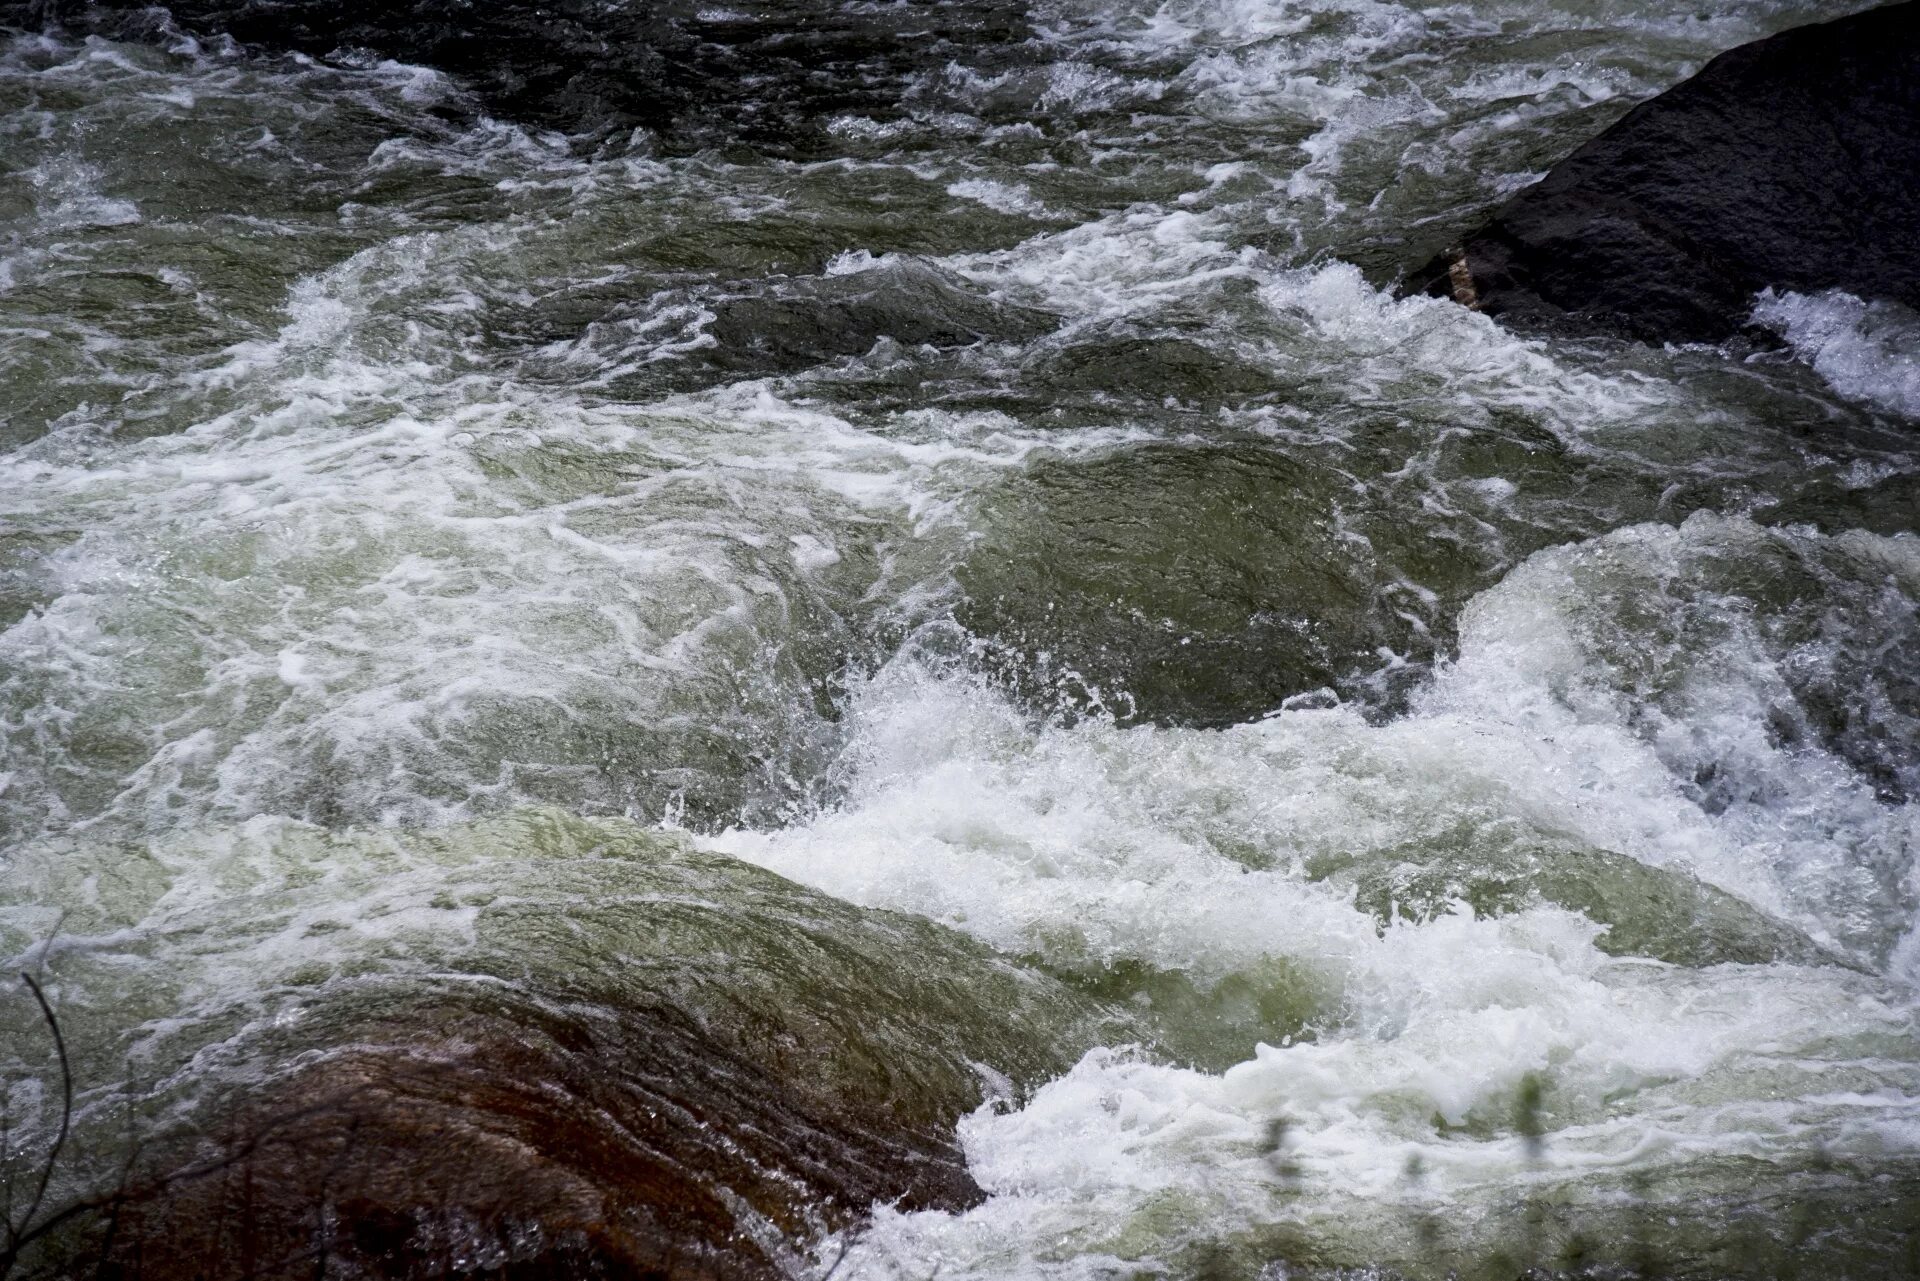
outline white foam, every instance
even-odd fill
[[[1811,365],[1840,394],[1910,418],[1920,418],[1920,314],[1890,301],[1867,302],[1838,289],[1815,295],[1769,290],[1762,294],[1753,312],[1754,322],[1781,332],[1799,357]]]
[[[1102,1258],[1161,1259],[1184,1243],[1283,1221],[1366,1240],[1366,1223],[1414,1206],[1506,1205],[1519,1185],[1566,1181],[1561,1197],[1607,1196],[1608,1180],[1757,1155],[1920,1153],[1920,1075],[1910,943],[1920,831],[1912,806],[1881,803],[1835,757],[1766,743],[1764,729],[1784,666],[1810,657],[1767,647],[1760,625],[1739,640],[1739,603],[1724,606],[1734,630],[1692,656],[1694,723],[1768,801],[1711,812],[1694,802],[1666,731],[1646,725],[1647,700],[1610,693],[1634,670],[1591,629],[1590,610],[1690,608],[1661,585],[1698,578],[1711,565],[1784,553],[1909,559],[1904,541],[1770,532],[1743,521],[1698,517],[1682,528],[1638,527],[1536,557],[1466,612],[1460,655],[1409,718],[1373,726],[1348,709],[1290,710],[1220,732],[1033,722],[978,678],[910,651],[855,694],[841,805],[785,831],[731,831],[707,843],[853,901],[926,914],[1009,950],[1073,969],[1126,960],[1215,980],[1279,958],[1327,991],[1311,1040],[1260,1047],[1219,1076],[1104,1050],[1015,1110],[984,1108],[962,1128],[970,1162],[991,1200],[964,1216],[882,1214],[849,1263],[855,1275],[907,1275],[936,1257],[963,1276],[1090,1275]],[[1600,926],[1547,905],[1480,920],[1463,904],[1432,922],[1386,927],[1307,871],[1321,860],[1515,822],[1701,876],[1828,939],[1857,937],[1856,918],[1902,911],[1889,982],[1835,966],[1720,966],[1703,972],[1610,957],[1594,946]],[[1509,1122],[1528,1075],[1550,1083],[1546,1165]],[[1892,904],[1859,871],[1890,864],[1909,868]],[[1824,1063],[1872,1084],[1836,1093]],[[1288,1124],[1284,1154],[1273,1153],[1270,1124]],[[1412,1158],[1428,1173],[1418,1189],[1406,1183]]]
[[[946,189],[948,194],[974,201],[997,212],[1029,217],[1045,217],[1048,212],[1044,203],[1036,199],[1024,185],[1014,185],[986,179],[968,179],[949,184]]]
[[[133,200],[107,195],[101,189],[103,174],[99,167],[73,157],[62,157],[36,166],[25,175],[35,190],[41,227],[47,230],[118,227],[138,223],[141,217],[137,204]]]
[[[0,479],[20,520],[74,523],[86,533],[45,561],[47,601],[0,634],[0,686],[35,749],[0,802],[25,830],[102,818],[156,828],[263,812],[325,813],[368,821],[443,821],[554,789],[586,806],[638,805],[604,783],[675,759],[662,741],[691,723],[726,722],[774,760],[828,741],[808,691],[827,675],[781,659],[789,609],[827,620],[935,590],[965,550],[965,495],[1037,450],[1109,449],[1126,431],[1037,432],[1001,415],[910,415],[879,433],[752,383],[645,406],[597,405],[478,366],[466,356],[491,304],[483,283],[538,246],[538,228],[490,224],[393,238],[293,287],[278,332],[239,343],[180,378],[179,394],[213,410],[186,430],[103,453],[76,432],[58,432],[0,461]],[[132,720],[145,726],[118,767],[92,762],[72,738]],[[578,744],[529,749],[528,741],[584,722],[614,736],[603,760],[577,760]],[[802,788],[815,766],[774,764],[769,789]]]
[[[1774,30],[1833,15],[1806,0],[1756,6],[1724,0],[1672,14],[1631,6],[1604,11],[1567,5],[1410,6],[1377,0],[1314,0],[1280,5],[1254,0],[1166,0],[1094,5],[1055,0],[1049,34],[1067,50],[1084,47],[1168,67],[1166,97],[1235,128],[1237,146],[1275,176],[1292,206],[1277,221],[1293,223],[1380,215],[1381,233],[1399,235],[1429,210],[1401,204],[1398,188],[1417,175],[1497,196],[1511,190],[1525,168],[1519,140],[1548,138],[1550,154],[1562,155],[1595,132],[1591,108],[1610,101],[1644,99],[1678,82],[1715,54]],[[1533,44],[1517,66],[1512,42],[1523,33],[1552,31],[1553,53]]]
[[[1913,1100],[1899,1093],[1838,1097],[1792,1063],[1794,1047],[1821,1044],[1839,1016],[1851,1036],[1897,1046],[1911,1016],[1866,1002],[1843,981],[1797,971],[1655,976],[1638,985],[1606,973],[1584,981],[1542,957],[1534,940],[1501,940],[1455,920],[1436,923],[1403,978],[1424,985],[1429,1001],[1389,1037],[1355,1037],[1285,1048],[1262,1045],[1248,1061],[1217,1077],[1099,1050],[1015,1111],[980,1110],[961,1129],[972,1170],[991,1195],[985,1206],[960,1216],[880,1214],[850,1259],[853,1276],[912,1276],[935,1257],[960,1276],[1097,1276],[1101,1261],[1163,1261],[1183,1247],[1277,1222],[1295,1224],[1301,1238],[1380,1257],[1418,1214],[1443,1214],[1455,1239],[1482,1250],[1510,1244],[1475,1229],[1531,1188],[1578,1205],[1580,1180],[1668,1170],[1712,1155],[1778,1158],[1810,1128],[1841,1134],[1860,1126],[1912,1151]],[[1555,1093],[1556,1120],[1583,1118],[1550,1134],[1543,1154],[1515,1135],[1476,1140],[1436,1137],[1431,1118],[1486,1108],[1504,1113],[1528,1072],[1583,1082],[1586,1100]],[[1432,999],[1454,973],[1486,964],[1509,975],[1509,988],[1485,987],[1477,1000]],[[1763,1074],[1798,1097],[1772,1102],[1740,1101]],[[1883,1066],[1911,1079],[1913,1063]]]
[[[889,198],[871,245],[918,243],[900,216],[965,200],[1026,217],[1096,207],[1100,218],[939,263],[994,297],[1057,317],[1037,363],[1091,333],[1185,334],[1268,376],[1284,403],[1218,404],[1221,429],[1335,451],[1364,414],[1406,431],[1409,475],[1505,410],[1526,418],[1528,437],[1486,434],[1506,455],[1408,500],[1441,505],[1467,492],[1563,538],[1651,508],[1603,474],[1630,448],[1724,409],[1657,375],[1659,356],[1588,359],[1437,299],[1399,299],[1323,253],[1327,210],[1341,244],[1524,179],[1594,122],[1587,108],[1633,97],[1794,8],[1715,2],[1700,16],[1229,0],[1099,5],[1049,63],[985,73],[954,65],[909,93],[904,121],[838,118],[835,137],[917,147],[876,187],[876,167],[575,158],[561,140],[490,121],[365,142],[368,185],[340,208],[339,232],[374,244],[292,286],[277,324],[221,319],[212,357],[163,362],[174,436],[113,439],[116,399],[0,461],[10,518],[67,536],[46,552],[34,606],[0,636],[8,757],[0,805],[21,830],[100,824],[141,834],[289,809],[338,822],[439,822],[541,795],[682,822],[707,751],[771,796],[711,845],[856,901],[928,915],[1063,971],[1122,961],[1211,983],[1286,974],[1307,1022],[1214,1074],[1109,1047],[1023,1103],[970,1117],[962,1138],[990,1200],[964,1216],[880,1214],[847,1274],[1078,1275],[1290,1218],[1363,1235],[1406,1198],[1479,1220],[1536,1184],[1586,1178],[1564,1196],[1605,1198],[1612,1174],[1709,1168],[1714,1158],[1909,1155],[1920,1141],[1912,990],[1920,983],[1914,809],[1879,797],[1842,753],[1770,732],[1802,669],[1841,670],[1818,645],[1780,646],[1758,609],[1711,568],[1798,557],[1912,602],[1912,541],[1767,530],[1737,519],[1635,527],[1537,556],[1460,619],[1461,651],[1405,718],[1381,725],[1317,692],[1257,722],[1211,731],[1041,721],[963,662],[970,639],[940,623],[984,491],[1036,455],[1097,453],[1166,435],[1122,412],[1097,427],[1036,426],[996,412],[838,410],[823,383],[758,381],[634,405],[620,378],[706,348],[715,311],[686,290],[640,293],[641,262],[711,230],[720,273],[817,250],[830,276],[888,269],[852,221],[823,237],[786,233],[845,185]],[[1313,867],[1468,832],[1511,829],[1597,846],[1713,883],[1836,950],[1852,964],[1681,968],[1607,955],[1593,921],[1542,903],[1490,920],[1466,909],[1386,928]],[[429,104],[449,86],[404,66],[341,72],[303,63],[316,92],[246,116],[261,164],[308,163],[306,121]],[[153,113],[229,107],[269,73],[213,58],[165,73],[97,47],[56,77],[126,76]],[[573,288],[624,293],[605,319],[539,349],[561,375],[542,383],[502,355],[491,328]],[[1780,300],[1827,377],[1886,384],[1884,330],[1809,325]],[[1537,513],[1535,452],[1562,449],[1598,477],[1591,511]],[[1642,683],[1605,626],[1638,610],[1688,634]],[[76,228],[114,228],[117,172],[67,169]],[[1545,1171],[1510,1119],[1530,1073],[1547,1082],[1552,1113]],[[923,622],[905,651],[838,699],[842,657]],[[287,926],[300,947],[325,953],[324,905]],[[1591,38],[1544,67],[1523,61],[1583,26]],[[65,197],[51,179],[35,216],[58,232]],[[1897,473],[1884,459],[1843,470],[1867,486]],[[1900,639],[1855,608],[1849,636]],[[220,977],[236,992],[255,980],[241,952]],[[1721,809],[1701,802],[1706,773],[1726,781]],[[969,139],[957,163],[918,142]]]
[[[949,258],[953,270],[1001,296],[1068,316],[1080,327],[1124,321],[1144,323],[1234,285],[1251,285],[1268,310],[1274,328],[1268,341],[1246,338],[1232,348],[1236,359],[1268,367],[1278,381],[1325,382],[1345,401],[1437,404],[1459,421],[1483,420],[1492,404],[1529,410],[1571,445],[1605,430],[1631,435],[1677,404],[1673,386],[1631,370],[1598,375],[1561,362],[1545,344],[1517,337],[1491,320],[1446,301],[1423,297],[1402,298],[1369,284],[1357,268],[1341,261],[1308,268],[1287,267],[1268,253],[1237,244],[1232,217],[1222,212],[1140,206],[1063,231],[1033,237],[1010,250]]]

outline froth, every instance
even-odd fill
[[[1293,987],[1291,1012],[1246,1025],[1239,1066],[1211,1073],[1135,1052],[1100,1051],[1016,1109],[982,1110],[963,1130],[974,1172],[995,1197],[966,1217],[884,1216],[856,1254],[862,1274],[891,1275],[937,1256],[967,1275],[1076,1275],[1096,1256],[1167,1259],[1194,1242],[1290,1222],[1326,1249],[1378,1261],[1418,1207],[1497,1205],[1517,1184],[1567,1183],[1559,1195],[1602,1205],[1628,1179],[1705,1178],[1762,1153],[1790,1173],[1804,1161],[1909,1159],[1916,1149],[1914,995],[1902,977],[1914,915],[1916,827],[1910,802],[1880,798],[1839,748],[1767,741],[1766,727],[1793,700],[1792,672],[1847,662],[1816,644],[1781,647],[1764,585],[1791,562],[1823,585],[1822,609],[1903,593],[1878,626],[1898,631],[1914,600],[1904,541],[1767,531],[1743,521],[1697,517],[1681,528],[1637,527],[1536,557],[1467,611],[1460,651],[1408,718],[1375,725],[1343,707],[1285,711],[1219,732],[1046,722],[1027,717],[929,636],[855,693],[841,804],[782,832],[731,831],[710,844],[857,902],[921,912],[1087,982],[1172,971],[1278,1002],[1273,985]],[[1686,968],[1602,951],[1609,928],[1544,897],[1486,916],[1462,898],[1436,916],[1374,915],[1342,870],[1373,862],[1421,866],[1458,841],[1477,858],[1518,839],[1552,893],[1552,864],[1618,850],[1689,883],[1695,876],[1856,958]],[[1671,640],[1652,670],[1611,643],[1608,620],[1623,613]],[[1725,805],[1698,790],[1698,752],[1712,754],[1741,797]],[[1461,1231],[1483,1251],[1513,1226],[1491,1217]],[[1732,1195],[1764,1195],[1750,1172],[1713,1185]],[[1151,1005],[1169,990],[1147,979],[1135,998]],[[1513,1120],[1528,1107],[1544,1109],[1538,1131]],[[1686,692],[1664,704],[1647,682]]]
[[[1920,317],[1901,305],[1887,301],[1868,302],[1838,290],[1814,295],[1767,290],[1754,309],[1755,322],[1781,332],[1798,356],[1809,364],[1840,394],[1910,418],[1920,418]]]

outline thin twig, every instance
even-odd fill
[[[834,1261],[818,1281],[830,1281],[841,1265],[845,1261],[851,1248],[851,1237],[842,1239],[840,1250]]]
[[[38,1003],[55,1045],[61,1072],[63,1096],[59,1129],[45,1159],[36,1191],[17,1227],[8,1222],[8,1248],[5,1261],[10,1265],[20,1246],[30,1239],[30,1226],[38,1213],[59,1157],[69,1134],[73,1102],[73,1082],[69,1058],[58,1020],[38,981],[31,975],[23,972],[21,976]]]
[[[13,1198],[13,1181],[11,1177],[11,1088],[0,1088],[0,1227],[5,1231],[5,1247],[11,1250],[15,1236],[12,1220]]]
[[[39,1194],[16,1229],[13,1219],[13,1190],[11,1178],[4,1181],[4,1207],[0,1211],[0,1224],[5,1230],[4,1252],[0,1254],[0,1261],[8,1270],[20,1247],[25,1244],[27,1228],[39,1205]],[[54,1035],[66,1081],[67,1111],[63,1116],[61,1142],[64,1141],[66,1126],[71,1107],[71,1079],[67,1072],[65,1049],[57,1023],[35,978],[22,973],[22,977],[32,990]],[[43,977],[48,957],[69,912],[63,907],[47,936],[40,944],[36,972]],[[11,1117],[6,1105],[9,1101],[0,1101],[0,1156],[10,1150]],[[51,1172],[51,1160],[57,1157],[59,1146],[57,1142],[41,1181],[42,1194]],[[0,1276],[5,1275],[5,1269],[0,1269]]]
[[[70,909],[62,907],[52,927],[39,947],[39,956],[35,969],[37,977],[43,977],[50,954],[63,926]]]

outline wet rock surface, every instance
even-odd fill
[[[778,1278],[811,1235],[858,1222],[875,1201],[913,1209],[962,1209],[982,1199],[950,1134],[907,1104],[894,1116],[883,1097],[858,1101],[815,1090],[721,1046],[691,1018],[670,1009],[554,1008],[523,995],[400,1003],[387,1017],[342,1027],[344,1044],[250,1102],[214,1139],[181,1145],[177,1160],[105,1202],[92,1239],[65,1251],[62,1267],[95,1260],[125,1277],[468,1276]]]
[[[1675,88],[1643,104],[1501,207],[1487,225],[1412,275],[1409,290],[1447,297],[1526,325],[1616,334],[1648,342],[1715,342],[1745,326],[1762,289],[1845,290],[1865,297],[1920,304],[1920,3],[1908,2],[1790,31],[1733,49]]]
[[[850,907],[754,867],[624,824],[527,811],[430,835],[331,835],[299,824],[234,834],[221,897],[178,917],[155,905],[206,888],[169,870],[175,853],[63,844],[25,853],[13,870],[56,899],[99,866],[124,868],[111,891],[74,913],[46,971],[70,1053],[78,1107],[45,1204],[20,1243],[23,1275],[149,1278],[519,1276],[550,1278],[769,1278],[789,1275],[820,1234],[859,1225],[874,1205],[959,1211],[983,1199],[955,1138],[955,1123],[991,1095],[1013,1093],[1066,1069],[1091,1044],[1130,1032],[1131,1021],[950,931],[917,919]],[[148,1024],[139,988],[146,950],[169,936],[242,947],[271,996],[236,1005],[220,994],[219,973],[186,960],[168,967],[189,1008],[180,1018]],[[15,1122],[16,1150],[3,1175],[16,1205],[26,1204],[55,1127],[55,1094]],[[331,908],[315,919],[311,869],[343,859],[366,894],[355,925]],[[0,1048],[15,1069],[49,1057],[46,1031],[13,1001]],[[118,922],[142,921],[97,951],[87,940]],[[0,1272],[15,1262],[13,1241],[0,1244]]]

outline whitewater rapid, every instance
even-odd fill
[[[431,69],[279,58],[172,31],[148,44],[16,31],[0,53],[0,135],[19,161],[0,182],[0,860],[0,951],[48,976],[90,1064],[88,1125],[254,1061],[247,1037],[297,1037],[304,1002],[380,977],[660,975],[674,966],[590,910],[662,893],[622,872],[542,873],[521,846],[619,840],[788,877],[796,912],[876,959],[834,974],[901,1034],[914,1011],[886,1006],[893,911],[957,931],[955,971],[1058,981],[1113,1019],[1085,1053],[1042,1000],[997,1031],[1047,1078],[1021,1091],[990,1061],[958,1140],[986,1200],[962,1212],[875,1207],[871,1225],[793,1242],[792,1269],[843,1278],[1512,1274],[1653,1261],[1675,1276],[1898,1276],[1920,1193],[1920,487],[1912,317],[1843,296],[1757,298],[1779,352],[1527,338],[1444,300],[1396,297],[1394,275],[1624,111],[1731,45],[1826,13],[1820,4],[1473,3],[1048,4],[1018,43],[941,52],[889,113],[824,112],[820,154],[567,137],[489,117]],[[16,1002],[1,1036],[14,1126],[52,1125],[51,1071],[36,1015]],[[682,961],[703,974],[762,881],[701,866],[707,915]],[[578,947],[516,970],[542,930],[487,922],[523,908],[581,920]]]

